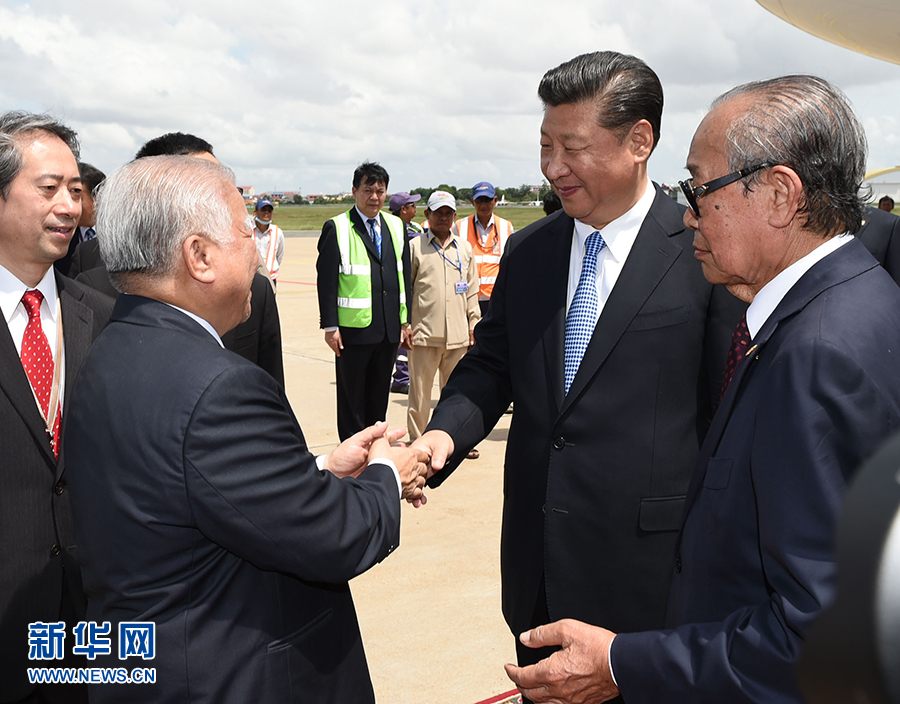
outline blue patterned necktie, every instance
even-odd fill
[[[371,238],[377,250],[380,259],[382,255],[382,238],[380,232],[375,228],[376,220],[370,217],[367,221]]]
[[[598,304],[596,283],[597,273],[597,258],[605,243],[599,231],[594,231],[586,240],[581,273],[575,293],[566,318],[565,335],[565,392],[568,393],[593,333],[597,318]]]

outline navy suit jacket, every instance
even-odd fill
[[[97,686],[91,690],[91,702],[202,702],[206,703],[371,702],[374,697],[347,581],[387,556],[399,543],[400,502],[394,472],[384,464],[371,464],[358,479],[343,479],[318,471],[281,386],[261,368],[222,348],[198,323],[166,304],[127,294],[118,298],[109,326],[98,339],[77,382],[66,437],[76,531],[79,536],[89,621],[149,621],[156,622],[156,659],[125,662],[157,669],[157,685]],[[123,666],[114,654],[94,661],[99,665]]]
[[[454,370],[428,427],[446,430],[455,439],[455,452],[447,467],[429,480],[432,487],[443,481],[474,445],[489,434],[512,400],[515,404],[506,450],[501,560],[504,616],[515,635],[530,626],[543,576],[551,620],[568,617],[623,630],[663,626],[675,544],[690,476],[711,415],[711,397],[717,396],[731,333],[742,311],[736,298],[706,282],[692,251],[693,232],[684,228],[683,207],[657,189],[656,197],[600,318],[568,395],[564,393],[564,335],[570,249],[575,223],[563,212],[552,214],[509,238],[487,315],[475,328],[476,344]]]
[[[222,341],[225,347],[263,368],[284,387],[284,372],[280,323],[275,295],[269,280],[258,272],[252,281],[252,301],[250,318],[222,336]],[[117,298],[119,293],[112,285],[105,265],[100,254],[99,241],[95,238],[79,245],[72,260],[69,275],[79,282]]]
[[[741,362],[706,437],[688,495],[688,508],[677,554],[666,623],[672,630],[619,635],[613,642],[611,662],[624,699],[631,704],[667,701],[777,704],[802,702],[793,665],[809,624],[832,597],[835,573],[833,551],[834,526],[845,488],[858,467],[900,423],[900,290],[859,241],[853,240],[817,263],[790,290],[753,340],[750,354]]]
[[[59,620],[62,590],[67,588],[79,617],[83,616],[84,604],[67,483],[65,442],[61,443],[60,460],[56,460],[31,388],[5,321],[0,315],[0,573],[0,701],[13,701],[24,697],[35,687],[27,681],[28,653],[28,622],[55,622]],[[74,393],[75,379],[93,341],[106,323],[113,306],[113,300],[57,274],[56,278],[62,314],[66,377],[61,431],[65,430]]]

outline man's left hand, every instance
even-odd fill
[[[406,429],[401,427],[388,431],[388,423],[380,421],[353,435],[328,454],[323,467],[339,478],[350,476],[355,477],[359,475],[368,464],[369,452],[373,442],[387,433],[387,440],[391,445],[406,435]]]
[[[616,634],[605,629],[589,625],[576,620],[567,619],[541,626],[521,634],[520,641],[529,647],[561,646],[562,649],[533,665],[521,668],[510,664],[505,665],[506,672],[522,693],[533,702],[547,702],[561,704],[583,704],[604,702],[618,695],[619,691],[612,679],[608,659],[610,644]]]
[[[409,351],[412,345],[413,335],[411,326],[407,324],[401,327],[400,346]]]

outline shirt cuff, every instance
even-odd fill
[[[392,460],[385,458],[381,458],[372,461],[368,464],[370,465],[374,463],[386,465],[392,470],[398,487],[398,498],[402,498],[402,483],[399,474],[399,472]]]
[[[326,332],[333,332],[338,330],[339,328],[339,326],[336,326],[332,327],[325,327],[324,330]]]
[[[615,636],[610,642],[608,650],[608,654],[607,660],[611,678],[613,682],[618,689],[618,683],[615,677],[612,664],[611,655],[612,649],[612,645],[615,639]]]
[[[385,465],[389,467],[393,472],[398,489],[398,498],[402,498],[402,483],[399,474],[399,472],[392,460],[385,458],[382,458],[371,461],[368,466],[374,463]],[[316,457],[316,465],[319,471],[327,471],[323,465],[328,455],[320,455]]]

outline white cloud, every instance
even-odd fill
[[[7,2],[0,9],[0,107],[51,111],[69,121],[82,135],[84,158],[108,172],[129,159],[145,140],[171,130],[194,132],[210,141],[242,182],[260,190],[302,188],[306,193],[348,190],[353,167],[366,158],[384,163],[396,189],[451,183],[463,187],[485,177],[502,186],[541,182],[537,145],[541,112],[535,89],[544,71],[580,53],[608,48],[641,56],[659,73],[666,92],[663,139],[650,164],[654,178],[671,182],[680,177],[690,138],[708,103],[722,91],[744,81],[791,72],[816,72],[845,89],[869,132],[873,166],[900,162],[898,68],[822,42],[784,23],[751,0],[672,2],[664,0],[637,0],[628,7],[613,1],[558,0],[553,6],[534,0],[485,0],[471,13],[467,5],[345,0],[341,3],[274,0],[257,9],[237,0],[141,1],[82,0],[79,4],[36,0]]]

